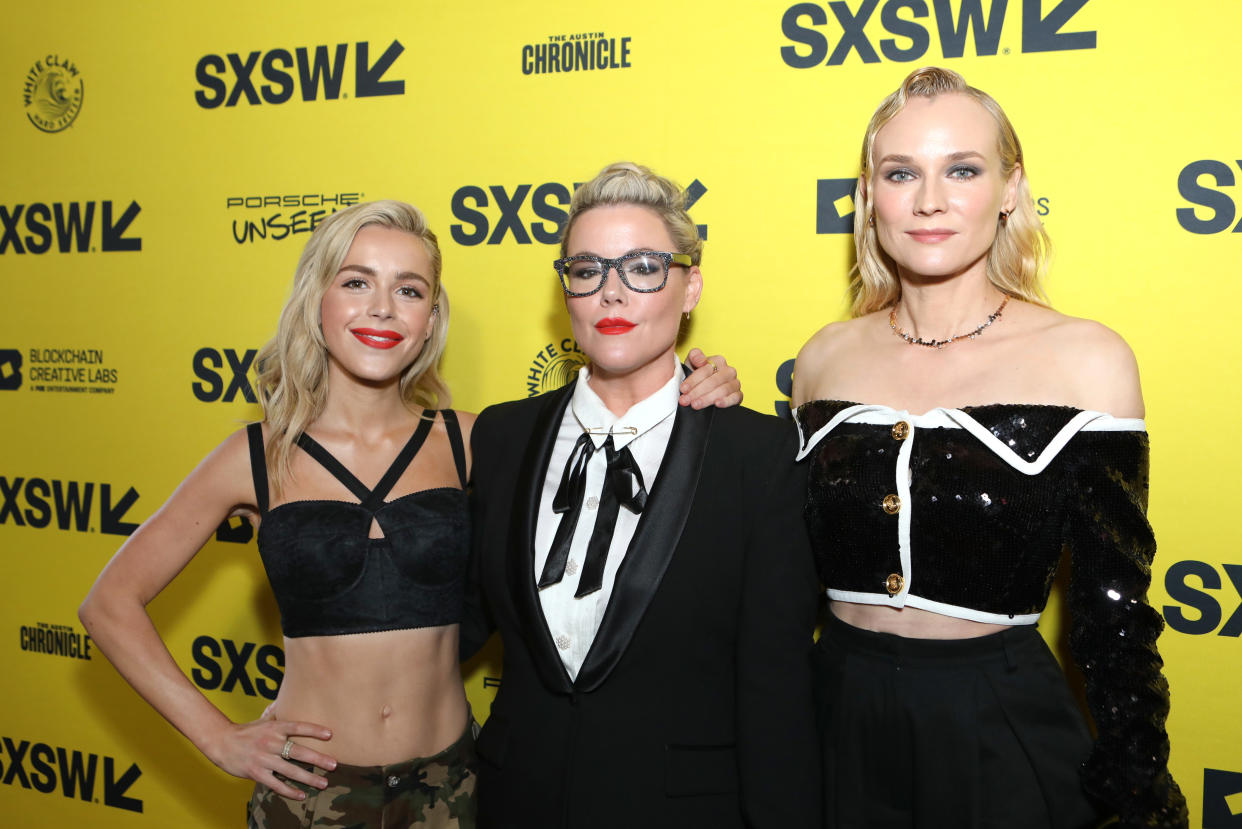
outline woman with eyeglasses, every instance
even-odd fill
[[[453,413],[437,367],[447,339],[449,310],[437,241],[419,210],[398,201],[356,204],[331,216],[314,231],[303,253],[275,337],[259,352],[258,386],[266,420],[232,434],[195,469],[163,506],[130,537],[99,577],[79,612],[91,636],[130,684],[217,766],[230,774],[257,781],[248,812],[251,827],[470,827],[474,825],[474,735],[457,659],[470,523],[465,488],[471,462],[467,448],[473,415]],[[144,608],[188,564],[223,519],[242,514],[258,526],[258,548],[281,614],[285,662],[279,693],[264,718],[244,724],[230,721],[181,673]],[[732,370],[718,378],[704,361],[691,393],[736,399]]]
[[[575,191],[556,262],[575,339],[591,361],[571,386],[536,398],[490,407],[480,414],[473,433],[475,529],[471,600],[463,625],[463,649],[470,654],[498,627],[505,652],[501,685],[479,739],[479,823],[485,827],[706,827],[810,827],[818,825],[818,769],[814,745],[808,657],[815,611],[815,575],[799,511],[805,480],[789,459],[796,441],[791,424],[743,409],[677,409],[677,387],[685,373],[674,352],[682,319],[698,305],[703,288],[702,244],[679,187],[643,167],[618,162]]]
[[[1156,643],[1163,621],[1146,599],[1155,544],[1147,519],[1148,445],[1136,360],[1122,338],[1100,324],[1056,313],[1046,304],[1040,283],[1048,240],[1033,208],[1021,143],[999,104],[951,71],[929,67],[915,72],[876,109],[864,138],[854,231],[858,265],[851,279],[854,319],[825,326],[801,351],[795,367],[793,396],[810,477],[805,509],[831,610],[816,652],[827,827],[1088,827],[1113,814],[1123,828],[1187,826],[1186,801],[1167,770],[1169,693]],[[1055,661],[1036,628],[1064,548],[1072,555],[1070,649],[1083,672],[1096,735],[1093,739]]]

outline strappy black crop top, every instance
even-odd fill
[[[446,625],[460,622],[469,545],[469,523],[464,445],[454,411],[444,410],[443,415],[462,488],[443,487],[417,491],[387,502],[383,500],[405,471],[428,435],[437,412],[429,410],[374,490],[369,490],[309,435],[300,435],[297,443],[359,498],[359,503],[331,500],[293,501],[268,509],[268,484],[261,423],[250,423],[248,434],[257,504],[263,517],[257,536],[259,551],[280,610],[282,630],[286,637],[327,636]],[[383,538],[368,538],[373,518],[383,531]]]

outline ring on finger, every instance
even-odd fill
[[[295,741],[288,737],[279,755],[287,762],[290,758],[290,753]]]
[[[718,367],[710,358],[706,361],[711,365],[713,370],[712,373],[713,377],[718,371]]]

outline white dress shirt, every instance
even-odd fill
[[[613,414],[589,385],[589,368],[581,368],[571,402],[563,417],[550,458],[539,507],[535,537],[534,578],[540,580],[561,517],[551,506],[575,443],[587,429],[596,450],[587,464],[583,508],[572,538],[564,576],[560,582],[539,590],[544,617],[570,679],[576,679],[594,640],[610,598],[618,569],[625,556],[641,515],[620,507],[603,574],[601,589],[580,598],[574,598],[597,515],[606,469],[606,453],[600,450],[610,433],[617,452],[627,445],[640,470],[646,490],[651,492],[671,434],[684,374],[679,364],[674,363],[668,383],[619,417]]]

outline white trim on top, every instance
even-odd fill
[[[913,594],[890,597],[884,594],[828,589],[827,594],[830,599],[861,604],[887,606],[899,608],[907,606],[951,617],[976,622],[1001,625],[1032,625],[1039,621],[1041,613],[1012,615],[991,613],[935,601]]]

